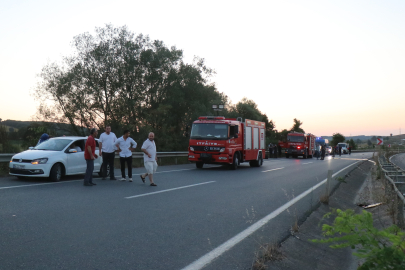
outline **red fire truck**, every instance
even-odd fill
[[[265,123],[257,121],[245,119],[245,122],[242,122],[242,118],[233,119],[220,116],[202,116],[193,122],[189,143],[189,151],[188,160],[196,163],[196,168],[202,168],[204,164],[229,164],[231,168],[235,170],[241,162],[249,162],[251,167],[260,167],[265,157]]]
[[[310,133],[306,134],[297,132],[292,132],[287,134],[287,142],[279,142],[280,148],[285,148],[285,152],[286,158],[289,158],[290,156],[295,157],[301,156],[305,159],[309,157],[312,158],[315,152],[315,144],[316,136]]]

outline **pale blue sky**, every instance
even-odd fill
[[[60,61],[62,56],[72,54],[71,42],[74,36],[109,23],[118,26],[127,25],[132,32],[147,34],[153,39],[163,40],[168,46],[174,45],[183,50],[186,62],[191,62],[194,55],[205,58],[208,66],[216,70],[217,74],[213,79],[220,91],[228,95],[234,103],[246,96],[254,101],[276,124],[277,129],[290,128],[294,117],[304,122],[304,130],[319,135],[330,135],[335,132],[341,132],[346,135],[375,134],[387,135],[391,133],[398,134],[400,126],[405,130],[405,108],[402,103],[405,97],[405,1],[399,1],[102,1],[3,1],[0,5],[0,94],[0,118],[6,119],[27,120],[35,113],[37,104],[30,94],[37,81],[36,76],[47,62]]]

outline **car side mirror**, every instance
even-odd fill
[[[77,153],[77,150],[73,149],[69,149],[69,153]]]
[[[29,150],[33,150],[35,148],[33,147],[29,147]]]

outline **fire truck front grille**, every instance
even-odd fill
[[[192,146],[194,149],[194,151],[198,151],[211,152],[216,152],[220,151],[221,147],[215,146]]]

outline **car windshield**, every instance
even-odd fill
[[[287,140],[290,142],[303,142],[305,141],[305,137],[303,136],[287,136]]]
[[[220,124],[208,123],[206,124],[193,124],[190,138],[193,139],[227,139],[228,137],[228,125],[226,124]]]
[[[64,149],[70,142],[71,144],[71,140],[65,139],[50,139],[48,140],[43,142],[34,148],[34,150],[39,150],[56,151],[60,151]]]

